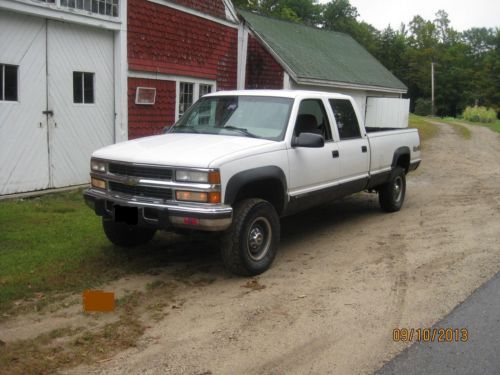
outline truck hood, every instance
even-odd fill
[[[108,160],[159,165],[186,167],[207,168],[217,159],[235,154],[245,153],[252,149],[259,148],[276,142],[263,139],[234,136],[196,134],[165,134],[128,141],[105,147],[94,152],[92,157]]]

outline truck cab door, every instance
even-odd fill
[[[370,161],[370,152],[369,143],[365,132],[361,129],[357,115],[350,100],[346,99],[329,99],[329,103],[333,113],[340,140],[338,144],[340,165],[339,184],[344,185],[354,192],[360,191],[364,189],[368,180]]]
[[[339,151],[337,142],[333,142],[331,127],[325,108],[325,103],[320,99],[303,99],[300,104],[296,120],[294,131],[294,136],[298,136],[301,132],[321,134],[325,140],[324,146],[319,148],[295,147],[291,147],[287,150],[288,156],[290,176],[289,186],[289,190],[291,197],[299,197],[326,187],[338,178],[339,170],[340,166],[338,157]]]

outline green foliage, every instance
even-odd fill
[[[496,121],[497,115],[493,109],[482,106],[475,106],[473,107],[467,107],[464,111],[462,115],[465,120],[473,122],[492,123]]]
[[[415,103],[415,107],[414,112],[416,115],[423,116],[428,116],[432,114],[432,105],[431,100],[422,98],[418,98]]]

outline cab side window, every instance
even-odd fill
[[[361,135],[358,120],[355,113],[353,106],[349,100],[339,99],[330,99],[329,102],[333,111],[338,128],[339,134],[341,140],[350,139],[361,138]]]
[[[318,99],[306,99],[301,102],[298,113],[295,128],[295,136],[297,136],[301,133],[305,132],[318,134],[323,136],[326,142],[332,140],[331,130],[327,115],[322,101]]]

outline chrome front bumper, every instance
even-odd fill
[[[97,215],[112,218],[114,219],[114,206],[131,207],[136,207],[138,210],[138,225],[144,226],[155,227],[159,229],[168,229],[172,227],[179,228],[185,228],[206,231],[222,231],[228,228],[232,222],[232,215],[233,209],[229,206],[218,206],[198,204],[189,204],[173,202],[163,203],[159,200],[132,196],[90,188],[83,192],[85,201],[90,208],[94,210]]]

